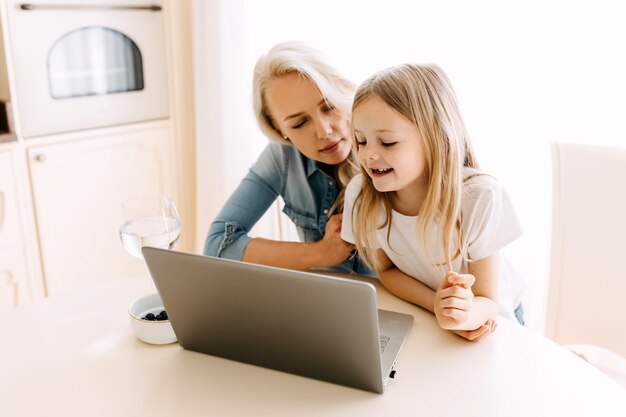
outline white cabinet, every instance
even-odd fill
[[[154,4],[166,6],[159,10],[139,11],[71,8],[69,12],[46,8],[46,0],[36,13],[16,9],[16,1],[0,0],[0,99],[12,101],[15,141],[0,144],[0,308],[62,293],[74,288],[147,273],[144,262],[133,258],[124,251],[117,232],[122,222],[121,204],[126,198],[148,194],[165,194],[175,199],[183,224],[183,233],[177,249],[190,252],[194,238],[194,194],[178,194],[182,182],[193,182],[193,96],[190,49],[191,33],[186,30],[191,14],[190,1],[158,1]],[[86,26],[102,28],[107,25],[135,40],[142,59],[143,89],[95,95],[88,94],[54,101],[54,111],[36,114],[24,107],[25,97],[36,94],[40,97],[50,94],[48,52],[57,37],[36,36],[37,48],[30,49],[32,57],[27,57],[15,42],[25,40],[9,34],[24,30],[25,18],[31,23],[45,15],[51,17],[46,33],[53,27],[65,27],[70,24],[81,33]],[[79,70],[67,73],[78,78],[89,73],[91,79],[103,80],[114,66],[109,66],[103,56],[122,59],[126,55],[112,54],[122,43],[106,43],[114,49],[101,48],[93,55],[90,48],[109,37],[98,38],[69,53],[63,64]],[[37,72],[37,83],[20,83],[24,76],[19,70],[23,58],[38,65],[27,65],[28,73]],[[59,13],[81,14],[78,19],[58,19]],[[58,128],[42,129],[45,120],[50,121],[50,114],[54,114],[52,123]],[[130,0],[128,4],[139,5],[140,0]],[[182,160],[192,161],[187,169]],[[173,91],[175,100],[168,98]]]
[[[23,231],[18,193],[17,180],[15,175],[16,167],[11,150],[6,146],[0,147],[0,311],[9,308],[25,303],[32,299],[32,290],[29,286],[28,270],[24,248]]]
[[[27,150],[43,271],[47,296],[59,294],[70,289],[105,281],[147,273],[144,262],[132,257],[124,251],[119,236],[119,228],[122,222],[121,202],[130,197],[149,194],[164,194],[174,198],[174,174],[172,166],[170,122],[154,122],[86,133],[58,137],[40,146],[29,146]]]

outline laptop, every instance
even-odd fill
[[[378,393],[383,393],[389,379],[394,377],[396,359],[413,321],[413,316],[400,313],[377,309],[376,290],[372,284],[357,280],[259,265],[219,258],[191,254],[143,246],[142,252],[180,345],[190,350]]]

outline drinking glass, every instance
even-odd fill
[[[120,237],[126,251],[136,258],[143,259],[141,248],[147,246],[168,249],[173,249],[180,236],[181,226],[179,217],[173,199],[163,196],[142,196],[129,199],[123,203],[124,222],[120,228]]]

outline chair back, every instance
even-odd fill
[[[551,271],[546,328],[546,335],[561,344],[592,344],[609,349],[626,357],[626,149],[562,143],[552,144],[553,167],[553,215]]]

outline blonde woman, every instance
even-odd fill
[[[440,326],[471,340],[480,341],[494,331],[497,313],[523,321],[520,297],[523,283],[498,252],[519,236],[522,232],[507,194],[494,178],[480,171],[463,122],[451,84],[438,66],[405,64],[379,72],[364,82],[357,90],[352,109],[352,127],[362,173],[354,178],[347,187],[342,236],[346,241],[354,243],[365,260],[379,275],[382,283],[393,294],[433,312]]]
[[[340,239],[344,188],[356,172],[357,167],[351,144],[350,112],[355,86],[337,72],[323,54],[305,43],[287,42],[275,46],[256,62],[253,79],[253,106],[261,130],[271,140],[210,226],[204,249],[204,254],[256,263],[294,269],[328,268],[350,273],[373,274],[355,255],[354,246]],[[284,200],[284,211],[296,226],[301,242],[288,242],[249,237],[248,232],[279,196]]]

